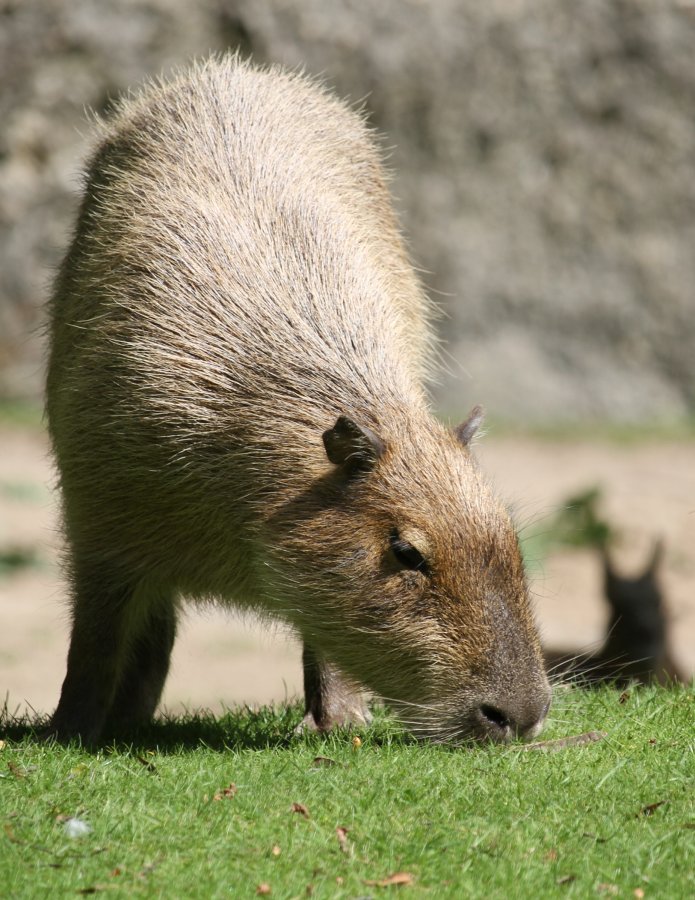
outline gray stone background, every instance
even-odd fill
[[[273,0],[0,0],[0,398],[38,398],[42,380],[42,309],[53,271],[66,245],[78,199],[79,171],[87,145],[87,108],[106,113],[114,97],[142,80],[212,51],[236,48],[260,61],[276,61],[321,75],[342,95],[364,102],[390,153],[397,203],[416,263],[443,313],[446,373],[435,390],[438,406],[454,414],[481,400],[496,419],[536,423],[597,420],[668,423],[693,417],[695,410],[695,0]]]

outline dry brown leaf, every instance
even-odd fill
[[[634,889],[633,894],[637,899],[638,900],[642,900],[643,897],[644,899],[645,893],[643,889],[638,887],[638,888]]]
[[[624,704],[629,699],[630,695],[630,691],[628,690],[624,690],[619,696],[618,701],[620,704]]]
[[[271,886],[267,883],[262,883],[257,886],[256,891],[256,895],[267,895],[271,894]]]
[[[330,758],[322,756],[318,756],[313,759],[312,764],[315,767],[321,767],[323,766],[328,767],[337,765],[336,761]]]
[[[137,878],[144,880],[148,878],[157,868],[161,861],[161,858],[156,861],[150,862],[145,864],[137,874]]]
[[[558,851],[554,848],[549,849],[544,855],[544,859],[548,862],[553,862],[557,861],[558,857]]]
[[[219,801],[225,798],[229,799],[234,797],[237,791],[237,787],[234,783],[230,783],[228,787],[216,792],[213,796],[213,801]]]
[[[637,814],[638,817],[643,816],[647,817],[652,815],[655,811],[657,809],[667,803],[668,803],[668,800],[663,800],[648,805],[642,808]]]
[[[12,827],[9,823],[4,823],[4,830],[7,838],[13,843],[20,844],[25,843],[16,836]]]
[[[407,872],[398,872],[379,880],[366,880],[364,884],[371,886],[384,887],[410,885],[414,883],[414,876]]]
[[[139,763],[148,771],[156,775],[157,771],[156,766],[151,762],[142,756],[137,754],[136,758]]]
[[[559,885],[563,885],[568,884],[576,880],[577,875],[571,874],[567,874],[569,875],[562,876],[555,881]]]
[[[7,765],[9,770],[15,778],[20,779],[26,778],[26,772],[20,768],[17,764],[12,761],[8,761]]]
[[[343,853],[350,854],[352,849],[347,836],[349,830],[339,825],[336,829],[336,833],[340,848]]]
[[[599,883],[597,886],[597,893],[612,895],[613,896],[619,894],[619,889],[617,885],[610,883]]]
[[[301,815],[308,819],[310,818],[310,814],[307,807],[303,804],[299,803],[292,803],[292,811]]]
[[[581,734],[563,738],[536,742],[524,745],[519,748],[525,751],[543,750],[547,750],[552,752],[562,750],[571,747],[581,746],[602,740],[607,737],[607,732],[602,732],[591,731]]]

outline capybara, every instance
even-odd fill
[[[450,430],[431,415],[425,386],[433,348],[430,308],[407,257],[388,195],[380,152],[363,116],[306,77],[227,58],[214,58],[122,101],[113,118],[99,126],[74,238],[57,278],[51,309],[47,415],[60,478],[72,593],[72,630],[66,676],[50,732],[89,743],[152,717],[166,677],[181,597],[197,598],[261,612],[288,622],[304,643],[305,727],[323,729],[367,720],[362,686],[383,697],[418,736],[440,742],[536,735],[545,717],[550,696],[515,530],[508,514],[489,489],[468,448],[482,415],[477,407],[463,424]]]

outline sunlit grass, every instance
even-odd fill
[[[554,751],[514,745],[454,749],[416,744],[383,714],[356,740],[353,734],[295,737],[292,730],[300,715],[298,708],[232,712],[219,718],[204,715],[160,722],[129,743],[90,752],[40,743],[26,726],[5,716],[5,746],[0,752],[1,837],[0,879],[5,897],[33,897],[109,891],[125,896],[233,897],[254,896],[259,885],[268,885],[276,897],[364,897],[397,890],[414,897],[584,897],[597,895],[685,897],[693,895],[694,762],[693,749],[694,694],[691,688],[641,688],[622,693],[607,687],[597,691],[559,690],[544,741],[593,730],[607,733],[604,740]],[[91,830],[80,839],[67,836],[70,817],[86,823]],[[398,873],[410,886],[382,888],[373,884]]]

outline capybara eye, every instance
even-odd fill
[[[400,538],[397,529],[392,529],[390,536],[390,549],[397,562],[404,568],[411,570],[417,570],[426,574],[428,570],[427,562],[421,552],[412,544]]]

